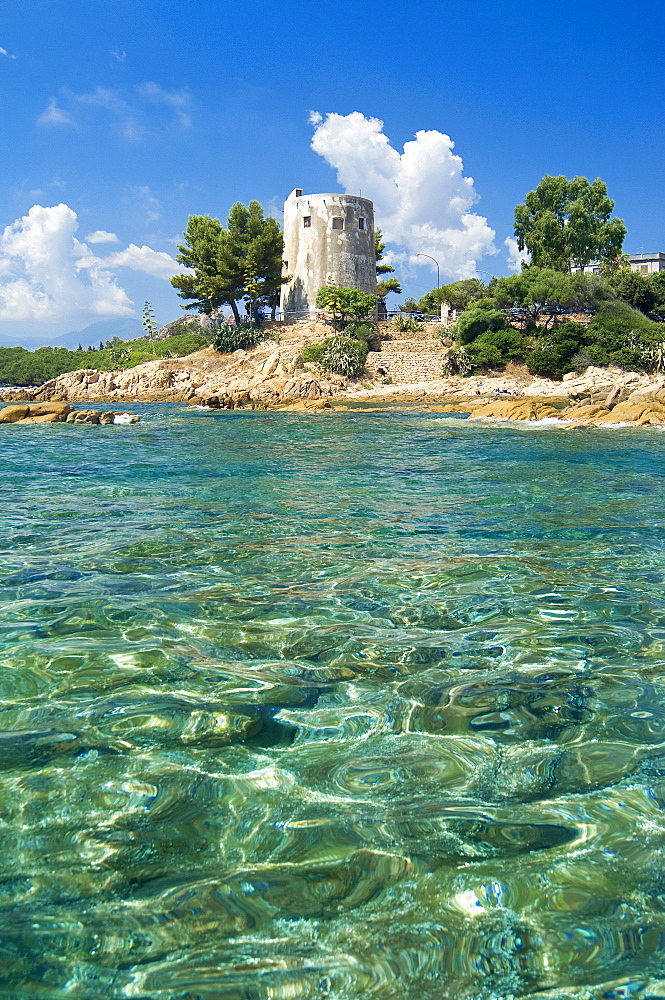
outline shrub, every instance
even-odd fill
[[[572,370],[578,374],[584,373],[588,367],[595,365],[595,363],[593,356],[587,348],[584,348],[574,355],[571,361],[572,366]]]
[[[475,304],[460,316],[455,326],[456,338],[460,344],[467,345],[471,343],[482,334],[491,331],[496,331],[507,327],[507,323],[503,314],[497,309]]]
[[[224,320],[212,328],[212,345],[215,351],[222,353],[229,353],[239,349],[249,349],[266,339],[268,335],[255,322],[245,322],[238,325]]]
[[[304,347],[302,351],[302,362],[319,364],[324,347],[324,342],[311,344]]]
[[[376,328],[375,324],[369,322],[353,321],[346,325],[344,332],[347,336],[352,337],[364,343],[370,343],[376,332]]]
[[[553,328],[545,335],[527,357],[527,365],[530,372],[538,376],[558,378],[566,373],[578,370],[576,360],[583,350],[586,357],[590,358],[585,367],[591,364],[603,364],[602,359],[595,355],[588,331],[583,324],[567,321]]]
[[[460,375],[464,376],[470,373],[475,366],[473,361],[466,347],[462,346],[450,351],[442,366],[442,373],[446,376]]]
[[[510,327],[497,330],[489,330],[477,337],[468,347],[469,354],[477,367],[483,368],[504,366],[510,360],[521,359],[525,356],[528,344],[528,338],[519,331]]]
[[[622,301],[617,301],[606,306],[593,317],[588,327],[589,349],[595,364],[613,364],[628,370],[651,371],[656,361],[657,348],[663,338],[663,328],[661,324],[654,322]]]
[[[362,372],[367,355],[367,349],[366,345],[357,340],[337,335],[328,338],[319,344],[310,345],[303,350],[303,361],[315,363],[328,372],[339,374],[348,377],[354,377]]]
[[[421,328],[419,321],[412,317],[404,315],[397,315],[393,318],[392,322],[395,328],[400,332],[418,332]]]

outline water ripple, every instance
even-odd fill
[[[47,425],[3,432],[0,652],[0,998],[53,1000],[64,995],[92,1000],[281,1000],[322,996],[337,1000],[605,1000],[665,997],[665,524],[662,501],[665,438],[597,429],[580,435],[484,425],[412,412],[293,414],[235,412],[201,417],[183,408],[152,405],[138,427],[86,437]]]

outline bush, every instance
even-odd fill
[[[474,362],[466,348],[462,346],[450,351],[442,366],[442,373],[446,376],[458,375],[463,376],[468,375],[475,367]]]
[[[418,320],[412,317],[404,315],[397,315],[393,318],[392,322],[395,328],[400,332],[416,332],[420,330],[421,326]]]
[[[530,373],[544,377],[560,378],[563,374],[577,370],[578,358],[582,352],[590,359],[585,366],[603,363],[594,356],[588,331],[583,324],[567,321],[552,329],[545,334],[527,358],[527,365]]]
[[[591,353],[587,348],[584,348],[574,355],[571,361],[572,371],[578,374],[583,374],[587,368],[596,364],[595,360]]]
[[[229,353],[239,349],[249,350],[267,338],[268,334],[262,330],[260,326],[253,322],[246,322],[239,324],[235,324],[228,321],[224,321],[212,327],[212,345],[215,351],[222,353]]]
[[[467,345],[471,343],[482,334],[491,331],[496,331],[507,328],[508,324],[503,314],[495,308],[488,308],[484,305],[480,306],[476,304],[464,312],[459,318],[455,327],[456,338],[460,344]]]
[[[344,332],[347,336],[352,337],[364,343],[369,344],[376,333],[376,328],[375,324],[369,322],[353,321],[346,325]]]
[[[477,337],[468,347],[469,354],[475,365],[480,368],[494,368],[504,366],[508,361],[525,358],[529,339],[521,332],[511,327],[497,330],[489,330]]]
[[[325,342],[308,345],[303,348],[302,357],[303,362],[319,364],[324,347]]]
[[[606,306],[595,315],[589,325],[589,351],[593,358],[595,364],[613,364],[628,370],[653,371],[658,346],[663,340],[663,329],[662,325],[649,319],[640,312],[620,300]]]
[[[366,345],[357,340],[338,335],[328,338],[319,344],[310,345],[303,350],[303,361],[315,363],[328,372],[339,374],[348,377],[355,377],[362,372],[367,355],[367,349]]]

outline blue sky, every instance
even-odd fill
[[[139,334],[142,302],[149,299],[160,323],[178,316],[181,304],[167,278],[188,215],[209,213],[224,220],[232,203],[256,198],[274,212],[295,186],[314,192],[359,188],[377,204],[377,222],[392,236],[390,248],[406,293],[417,297],[436,283],[432,268],[414,255],[428,250],[441,261],[442,281],[480,268],[497,275],[510,272],[506,239],[512,236],[513,209],[546,173],[602,177],[628,229],[625,250],[665,250],[662,123],[660,114],[663,8],[575,2],[380,3],[281,4],[107,0],[106,4],[66,0],[5,0],[0,28],[0,116],[4,145],[0,174],[0,337],[40,344],[101,319],[135,317]]]

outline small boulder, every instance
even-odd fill
[[[275,351],[267,359],[262,368],[262,373],[265,377],[275,371],[279,364],[280,360],[280,351]]]
[[[29,406],[25,405],[9,405],[0,410],[0,423],[13,423],[28,417],[30,410]]]

